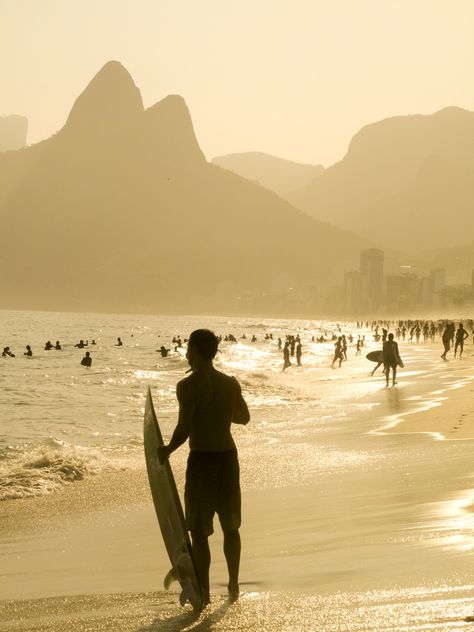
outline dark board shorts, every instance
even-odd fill
[[[236,448],[231,450],[218,452],[191,451],[188,458],[185,489],[185,506],[186,524],[189,531],[194,531],[203,535],[211,535],[213,531],[213,516],[217,513],[223,530],[234,530],[239,528],[241,523],[241,500],[239,468],[238,458]]]

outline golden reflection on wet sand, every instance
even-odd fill
[[[240,602],[230,605],[224,596],[215,597],[212,604],[197,617],[190,609],[183,609],[171,602],[170,597],[160,593],[138,593],[86,596],[18,602],[0,602],[0,632],[82,632],[87,629],[96,632],[218,632],[376,632],[385,630],[409,632],[420,631],[440,631],[470,629],[464,620],[474,611],[473,585],[465,585],[454,587],[433,585],[414,588],[409,590],[375,591],[364,593],[340,593],[335,595],[303,596],[297,594],[268,592],[250,592],[242,594]]]

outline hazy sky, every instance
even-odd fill
[[[35,142],[49,136],[63,125],[73,102],[104,63],[112,59],[120,60],[133,76],[147,107],[171,93],[181,94],[189,106],[199,142],[208,159],[223,153],[258,150],[299,161],[329,164],[343,157],[351,137],[365,124],[396,114],[430,113],[451,104],[474,110],[474,36],[474,0],[0,0],[0,67],[1,87],[0,114],[25,114],[30,122],[29,142]]]

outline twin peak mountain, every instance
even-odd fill
[[[78,97],[63,128],[50,138],[22,150],[0,154],[0,230],[7,236],[1,254],[0,289],[4,308],[96,310],[143,312],[196,312],[257,309],[283,313],[300,312],[300,305],[288,303],[288,287],[300,297],[302,288],[310,288],[315,301],[318,287],[339,280],[342,274],[357,261],[359,250],[367,244],[362,239],[314,219],[268,189],[206,161],[196,139],[189,111],[182,97],[171,95],[146,110],[131,76],[119,62],[108,62]]]

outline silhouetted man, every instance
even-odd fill
[[[397,366],[403,366],[399,353],[398,344],[394,339],[393,333],[390,333],[387,340],[383,343],[383,360],[387,387],[389,386],[390,369],[392,369],[392,386],[395,386],[396,380]]]
[[[83,366],[90,367],[92,363],[92,359],[90,355],[90,352],[87,351],[85,355],[81,361],[81,365]]]
[[[458,330],[457,328],[455,339],[454,357],[456,357],[458,348],[459,348],[459,357],[461,357],[463,352],[464,341],[468,336],[467,331],[463,328],[463,324],[459,322]]]
[[[241,507],[239,465],[236,447],[231,434],[231,423],[247,424],[250,417],[238,380],[214,369],[213,360],[217,352],[218,340],[214,333],[205,329],[194,330],[189,339],[186,356],[193,372],[177,384],[177,396],[179,403],[179,419],[169,444],[157,449],[160,462],[189,439],[190,452],[187,465],[185,489],[185,510],[187,527],[191,534],[194,558],[198,575],[203,591],[203,605],[210,602],[209,583],[210,553],[208,539],[213,532],[213,517],[217,511],[224,536],[224,550],[229,576],[228,590],[230,602],[236,601],[240,594],[238,581],[241,545],[239,530],[241,522]]]
[[[287,368],[291,366],[290,355],[290,344],[288,340],[285,343],[283,350],[283,371]]]
[[[296,346],[296,355],[297,365],[300,366],[301,366],[302,348],[301,342],[299,340]]]
[[[448,351],[450,350],[451,344],[452,333],[453,325],[451,324],[446,324],[445,328],[442,335],[442,340],[444,348],[444,351],[441,357],[444,360],[446,360],[446,356]]]

